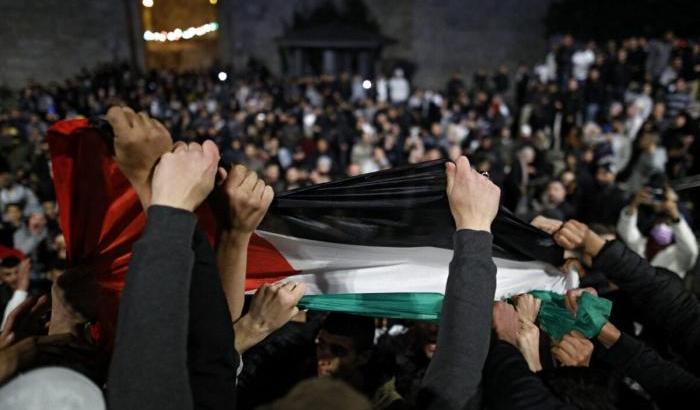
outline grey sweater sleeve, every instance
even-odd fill
[[[149,208],[144,235],[134,246],[120,306],[115,348],[109,373],[108,386],[109,408],[114,409],[193,409],[193,400],[188,378],[187,353],[189,291],[194,260],[194,254],[191,248],[196,222],[195,214],[178,209],[153,205]]]
[[[462,409],[476,395],[481,379],[482,370],[488,353],[491,328],[492,309],[496,285],[496,268],[492,259],[492,235],[484,231],[461,230],[454,234],[454,255],[449,267],[449,273],[441,315],[436,352],[424,376],[419,400],[421,408],[440,409]]]

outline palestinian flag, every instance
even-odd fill
[[[455,229],[445,192],[445,161],[439,160],[359,176],[278,194],[249,249],[247,288],[254,289],[266,282],[286,279],[305,283],[308,295],[302,301],[302,306],[322,310],[337,310],[368,315],[402,318],[436,319],[439,313],[452,255],[452,237]],[[560,292],[577,285],[577,277],[563,275],[555,267],[563,263],[563,250],[555,244],[549,235],[521,221],[504,208],[499,213],[492,228],[494,236],[494,261],[498,269],[496,299],[536,289]]]
[[[278,194],[249,247],[246,289],[252,291],[264,283],[291,280],[306,283],[308,295],[302,300],[302,307],[387,317],[423,319],[436,319],[439,313],[452,253],[452,236],[455,229],[445,194],[444,161],[435,161],[363,175]],[[102,123],[90,123],[84,119],[57,122],[50,130],[48,138],[61,223],[66,240],[69,266],[86,265],[95,269],[103,293],[105,322],[113,324],[133,244],[139,238],[145,222],[143,211],[135,193],[112,159],[109,132]],[[496,299],[535,289],[559,292],[576,285],[576,278],[564,276],[555,269],[563,260],[563,250],[545,233],[517,219],[505,209],[501,209],[492,228],[494,236],[494,260],[498,268]],[[214,240],[216,229],[211,209],[205,203],[198,211],[200,222]]]

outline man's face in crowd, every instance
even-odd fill
[[[28,221],[28,225],[31,231],[39,231],[43,229],[46,225],[46,221],[45,216],[41,213],[35,213],[30,216],[30,217]]]
[[[44,201],[43,203],[42,201],[42,206],[45,216],[51,219],[56,219],[57,215],[57,211],[56,203],[53,201]]]
[[[317,364],[317,368],[318,376],[336,376],[350,373],[356,366],[357,355],[354,348],[354,344],[352,339],[346,336],[335,335],[321,329],[316,340]]]
[[[12,267],[0,267],[0,280],[11,288],[16,289],[19,276],[19,265]]]
[[[10,173],[6,172],[0,172],[0,189],[3,189],[9,187],[11,183],[11,177]]]
[[[15,205],[9,205],[5,211],[4,220],[9,223],[16,226],[20,224],[22,219],[22,212],[19,206]]]
[[[553,181],[548,184],[547,190],[547,198],[549,202],[555,205],[558,205],[564,202],[566,198],[566,191],[562,183],[558,181]]]

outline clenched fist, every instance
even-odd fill
[[[271,285],[265,284],[259,288],[252,299],[248,313],[235,323],[236,341],[236,351],[242,353],[261,341],[291,320],[299,311],[297,305],[306,292],[304,283],[278,282]]]
[[[487,178],[471,168],[468,159],[461,155],[455,163],[446,162],[447,194],[450,207],[457,229],[466,229],[486,231],[490,232],[490,227],[498,211],[500,199],[500,189]]]
[[[567,220],[562,226],[553,236],[556,243],[567,250],[580,250],[584,252],[585,256],[589,257],[594,257],[598,254],[605,244],[604,240],[594,232],[586,225],[575,220]]]
[[[112,127],[114,134],[115,161],[122,172],[131,183],[138,195],[145,209],[149,206],[151,198],[150,181],[154,167],[158,159],[165,153],[170,151],[173,143],[169,131],[158,121],[151,118],[145,113],[135,113],[131,108],[114,106],[107,113],[106,118]]]
[[[579,367],[588,367],[594,350],[594,345],[580,333],[576,331],[573,331],[563,337],[562,340],[555,344],[551,350],[553,357],[564,366]]]
[[[541,305],[541,300],[536,298],[530,294],[522,294],[514,297],[517,312],[521,319],[530,322],[534,323],[538,316]]]
[[[195,143],[186,144],[178,143],[173,151],[163,155],[155,169],[152,184],[152,204],[168,206],[192,211],[203,202],[213,189],[218,168],[219,154],[217,146],[211,141],[205,141],[202,145]]]
[[[492,313],[492,326],[498,339],[505,341],[517,347],[518,336],[520,329],[520,319],[512,305],[502,301],[498,301],[494,303]]]
[[[266,185],[262,179],[259,179],[256,173],[241,165],[237,165],[232,168],[223,184],[223,190],[227,199],[231,226],[230,227],[233,231],[245,234],[250,234],[256,229],[265,215],[274,197],[274,192],[272,187]]]

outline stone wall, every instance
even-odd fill
[[[63,80],[79,72],[82,67],[91,67],[100,62],[132,58],[129,31],[133,29],[137,43],[136,57],[138,63],[142,62],[142,49],[138,11],[139,0],[0,0],[0,84],[15,88],[23,85],[30,79],[44,83],[55,80]],[[127,6],[132,7],[130,16],[127,12]]]
[[[520,62],[533,63],[543,58],[546,50],[543,19],[551,0],[366,0],[367,5],[379,23],[383,34],[399,41],[384,50],[384,58],[409,60],[415,62],[417,70],[413,79],[414,83],[424,86],[435,87],[442,85],[453,71],[461,71],[467,79],[479,68],[492,69],[503,63],[513,66]],[[262,1],[240,0],[220,0],[220,17],[227,43],[221,46],[224,60],[232,62],[235,67],[242,67],[251,56],[262,60],[275,72],[280,68],[279,55],[274,39],[282,35],[291,22],[294,10],[309,10],[322,2],[318,0],[274,0]]]
[[[545,56],[545,42],[542,19],[551,0],[364,0],[386,35],[399,41],[384,50],[384,58],[411,60],[417,67],[413,80],[414,84],[431,87],[442,86],[452,72],[461,71],[468,80],[477,68],[492,69],[503,63],[513,66],[521,61],[533,63]],[[139,11],[140,0],[0,0],[0,83],[17,87],[30,78],[43,82],[64,79],[77,73],[81,67],[89,67],[100,61],[128,59],[143,65],[143,45]],[[295,10],[312,10],[324,0],[219,0],[219,51],[223,62],[232,63],[235,68],[243,68],[251,56],[263,60],[274,73],[280,69],[280,56],[275,41],[291,24]],[[135,40],[135,49],[130,48],[130,30]]]

